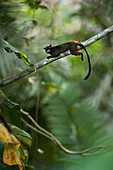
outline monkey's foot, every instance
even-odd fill
[[[84,61],[85,61],[84,57],[82,55],[81,60]]]

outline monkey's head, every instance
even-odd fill
[[[46,53],[51,54],[52,45],[50,43],[50,45],[45,47],[44,50],[45,48]]]

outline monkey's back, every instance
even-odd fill
[[[65,43],[61,44],[60,44],[56,46],[53,46],[51,51],[51,55],[54,56],[55,55],[56,56],[60,55],[60,54],[65,52],[69,50],[75,50],[73,51],[77,50],[77,44],[75,44],[79,42],[76,41],[72,41],[68,42]]]

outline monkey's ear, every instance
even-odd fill
[[[52,45],[50,43],[49,47],[52,48]]]

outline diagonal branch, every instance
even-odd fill
[[[5,78],[1,80],[0,81],[0,87],[2,87],[12,83],[24,77],[33,72],[34,72],[34,69],[33,68],[29,68],[25,70],[17,74],[16,74],[9,78]],[[113,25],[110,27],[109,27],[103,31],[89,39],[84,42],[83,43],[84,46],[88,46],[100,39],[112,32],[113,32]],[[70,54],[70,52],[68,51],[64,53],[62,54],[64,55],[60,55],[60,56],[50,60],[46,59],[43,60],[35,64],[36,70],[37,70],[51,63],[64,57]],[[81,49],[79,46],[78,49]]]

